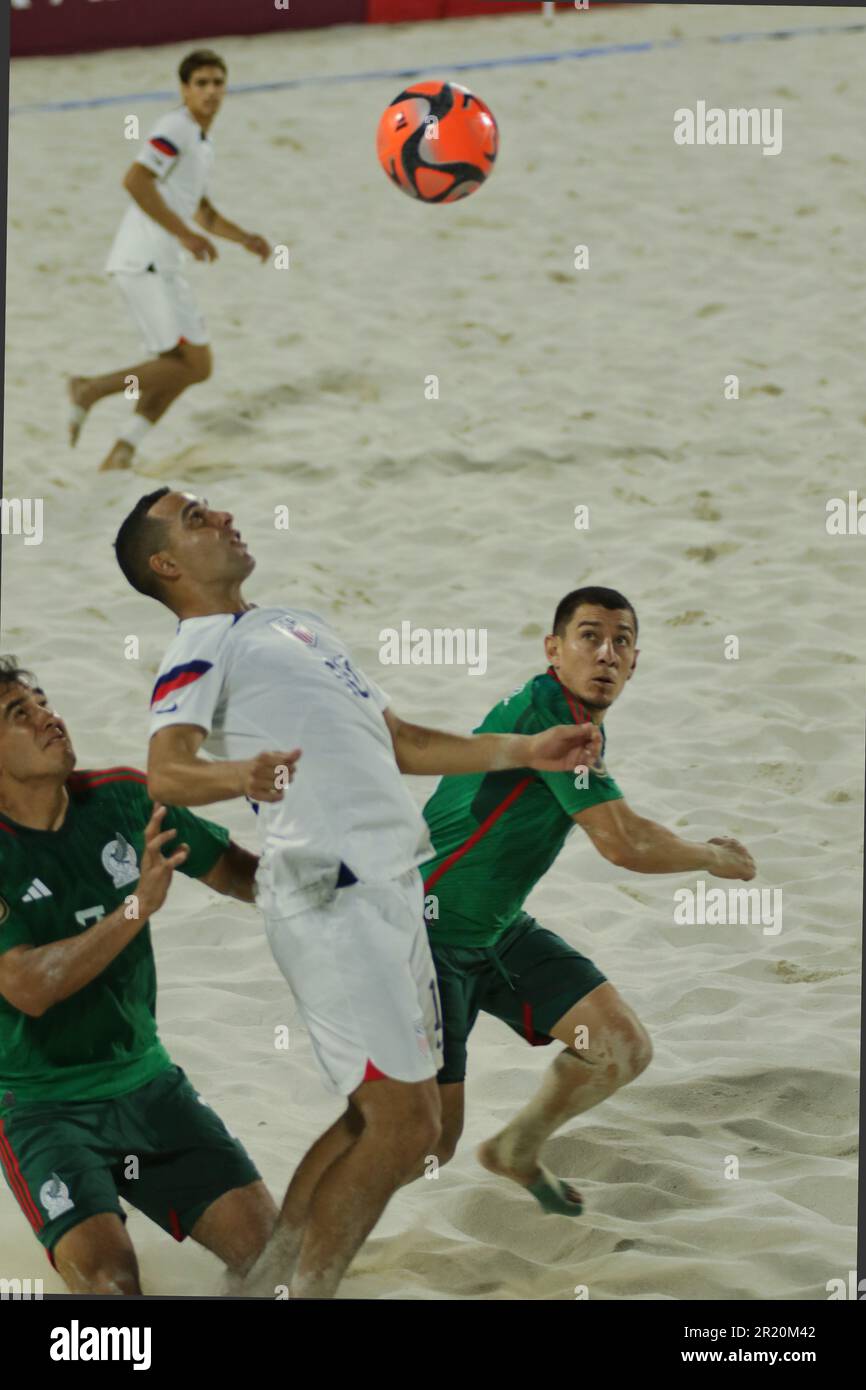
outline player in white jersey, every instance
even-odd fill
[[[256,804],[263,852],[255,890],[272,950],[296,998],[327,1085],[348,1100],[346,1111],[303,1158],[288,1188],[274,1238],[259,1264],[257,1290],[288,1282],[292,1297],[329,1297],[391,1196],[435,1145],[441,1121],[435,1076],[442,1060],[438,990],[423,917],[423,889],[417,866],[431,853],[426,825],[399,774],[438,775],[521,767],[565,771],[596,760],[601,744],[593,724],[565,726],[532,736],[491,734],[465,738],[406,723],[390,709],[384,692],[357,667],[339,636],[318,616],[292,606],[255,608],[241,592],[255,564],[227,512],[216,511],[194,496],[163,488],[142,498],[121,526],[115,545],[119,564],[133,587],[169,607],[180,620],[153,690],[148,783],[151,795],[170,805],[196,806],[245,795]],[[202,747],[218,761],[199,757]]]
[[[186,56],[179,69],[183,105],[158,119],[123,182],[133,201],[122,218],[105,267],[118,287],[151,357],[143,363],[95,377],[74,376],[69,380],[71,444],[75,445],[88,410],[101,398],[127,390],[134,379],[139,393],[132,419],[101,465],[102,469],[130,467],[137,444],[187,386],[208,379],[213,365],[206,326],[183,270],[187,252],[200,261],[215,261],[218,252],[210,238],[194,231],[189,223],[196,222],[212,235],[234,241],[265,261],[271,249],[263,237],[246,231],[218,213],[206,194],[215,153],[209,132],[224,97],[227,70],[223,58],[209,50],[199,50]]]

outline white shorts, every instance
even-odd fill
[[[170,351],[182,341],[195,345],[206,345],[209,340],[205,322],[186,278],[178,272],[144,271],[135,273],[111,272],[126,302],[128,309],[148,351],[155,354]]]
[[[328,1090],[348,1096],[364,1081],[381,1076],[414,1083],[435,1077],[442,1064],[442,1022],[437,980],[425,926],[423,882],[417,868],[390,882],[371,885],[357,883],[336,890],[328,903],[285,918],[264,917],[271,950],[295,997]]]

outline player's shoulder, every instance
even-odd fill
[[[179,623],[176,633],[166,649],[152,690],[150,703],[152,707],[172,692],[196,682],[211,673],[215,668],[224,669],[222,663],[228,656],[230,640],[239,616],[226,613],[191,619]]]
[[[185,106],[178,106],[161,115],[151,128],[148,138],[150,143],[157,143],[161,137],[170,148],[165,149],[164,153],[177,153],[194,138],[195,132],[194,127],[195,123],[190,117]]]
[[[513,732],[521,729],[532,710],[531,680],[504,695],[489,711],[480,725],[474,732]]]
[[[81,805],[114,797],[124,800],[140,800],[142,788],[146,795],[147,781],[146,773],[141,768],[125,765],[117,765],[98,769],[76,769],[67,780],[67,789],[72,800]]]
[[[219,613],[202,617],[187,619],[179,623],[173,637],[165,651],[160,668],[161,671],[180,660],[191,658],[197,653],[211,653],[217,651],[235,630],[244,614]]]

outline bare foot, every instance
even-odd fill
[[[227,1269],[223,1271],[219,1289],[219,1296],[236,1298],[253,1297],[258,1296],[251,1293],[244,1278],[239,1274]]]
[[[88,378],[73,376],[67,380],[67,392],[70,403],[69,417],[68,421],[70,446],[74,447],[78,440],[84,422],[93,402],[89,399],[87,389]]]
[[[538,1164],[519,1165],[509,1151],[509,1147],[500,1135],[482,1143],[476,1151],[477,1160],[489,1171],[509,1179],[524,1187],[529,1187],[541,1177],[541,1171]]]
[[[282,1299],[286,1298],[296,1267],[302,1239],[302,1229],[288,1229],[279,1223],[268,1243],[237,1289],[238,1295],[246,1297],[262,1297]]]
[[[511,1180],[528,1190],[535,1198],[544,1211],[554,1214],[577,1216],[583,1213],[583,1201],[580,1192],[570,1183],[557,1177],[537,1162],[522,1164],[517,1160],[504,1136],[498,1135],[479,1146],[477,1153],[478,1160],[487,1170]]]
[[[117,441],[101,464],[99,471],[108,471],[126,469],[131,467],[135,451],[134,446],[124,441]]]

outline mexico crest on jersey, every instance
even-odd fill
[[[69,1195],[69,1188],[56,1173],[52,1173],[50,1177],[41,1186],[39,1195],[40,1203],[48,1214],[49,1220],[52,1220],[74,1208],[74,1204]]]
[[[119,832],[116,838],[106,844],[102,851],[102,864],[111,877],[115,888],[120,888],[136,881],[140,875],[137,857],[134,849]]]
[[[276,630],[293,637],[307,645],[313,647],[317,645],[317,635],[307,626],[297,621],[290,615],[286,615],[282,618],[272,621],[270,625]]]

